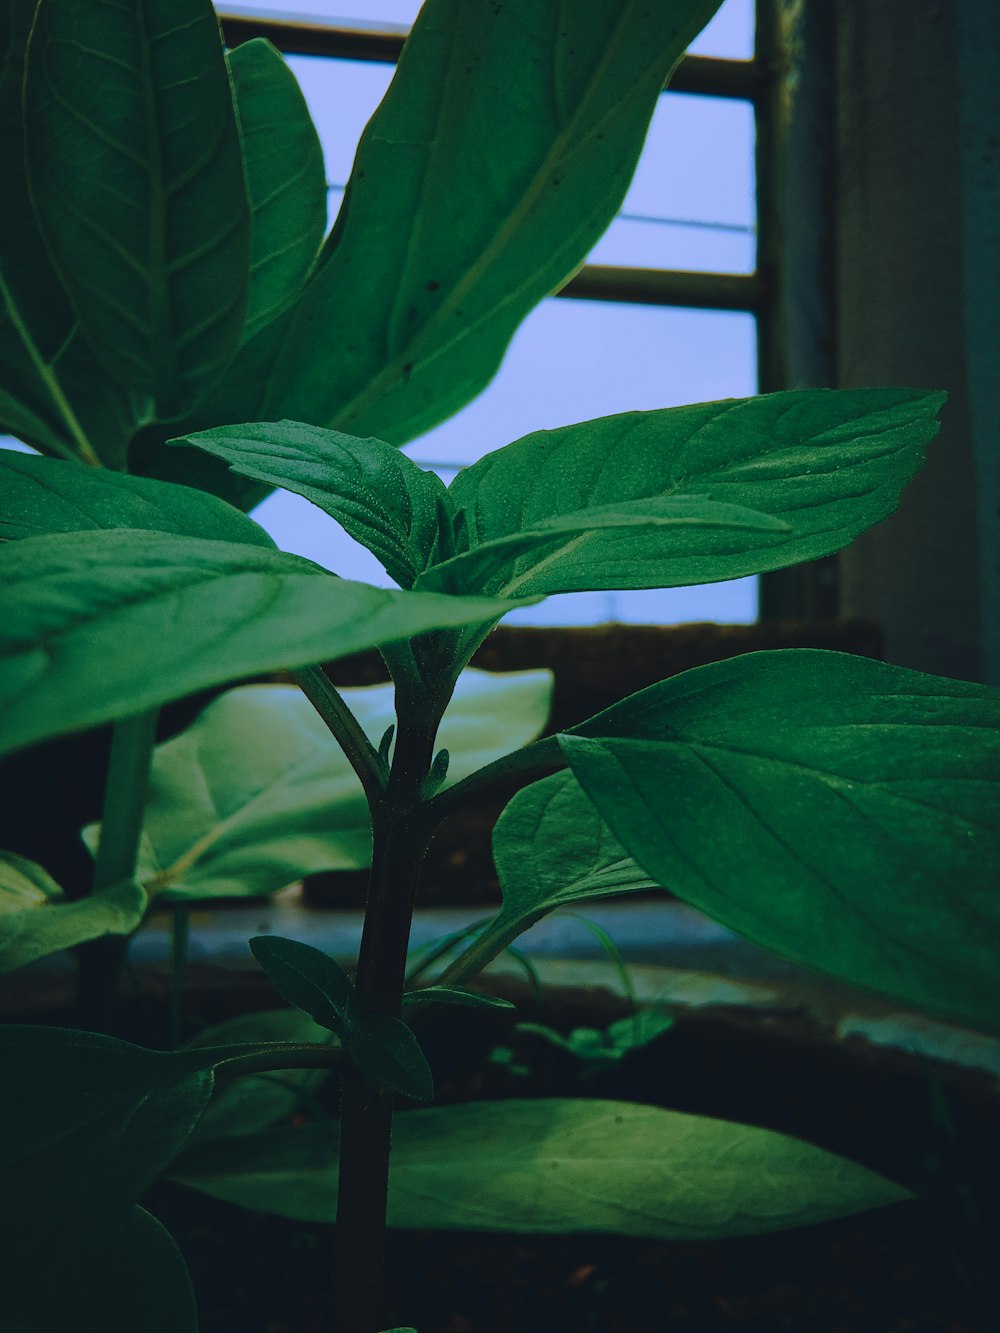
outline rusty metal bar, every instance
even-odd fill
[[[285,54],[320,56],[394,64],[400,54],[407,34],[403,28],[275,16],[238,14],[222,10],[220,16],[224,38],[228,46],[234,46],[256,37],[264,37]],[[751,100],[756,97],[760,86],[760,73],[754,62],[693,56],[685,56],[674,75],[669,88],[674,92]]]

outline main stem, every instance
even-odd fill
[[[396,747],[385,791],[373,812],[373,860],[355,988],[360,1011],[400,1016],[407,949],[417,883],[433,827],[421,790],[431,765],[438,715],[413,721],[401,707]],[[336,1333],[378,1333],[381,1296],[393,1099],[391,1090],[354,1067],[345,1067],[342,1077],[340,1162],[335,1275]]]

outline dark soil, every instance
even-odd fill
[[[774,1333],[986,1333],[996,1328],[991,1251],[1000,1187],[995,1090],[985,1075],[957,1074],[864,1047],[831,1048],[783,1021],[765,1028],[736,1014],[716,1014],[686,1020],[614,1069],[597,1074],[535,1037],[506,1036],[514,1057],[501,1063],[486,1058],[496,1034],[462,1015],[425,1033],[443,1100],[503,1096],[595,1095],[647,1102],[783,1129],[872,1166],[922,1194],[922,1200],[795,1231],[721,1242],[666,1243],[607,1236],[568,1237],[399,1232],[389,1235],[384,1327],[411,1324],[422,1333],[544,1333],[591,1329],[609,1333]],[[159,1186],[148,1202],[183,1246],[199,1295],[203,1333],[319,1333],[329,1328],[332,1229],[257,1216],[171,1186]]]

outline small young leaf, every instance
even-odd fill
[[[908,1192],[871,1171],[807,1143],[767,1130],[629,1103],[594,1100],[509,1100],[408,1111],[395,1120],[389,1184],[388,1221],[398,1227],[543,1233],[594,1232],[673,1240],[711,1239],[765,1233],[822,1221],[911,1198]],[[217,1198],[301,1220],[334,1222],[336,1210],[337,1144],[321,1126],[276,1131],[237,1145],[210,1145],[205,1151],[186,1154],[172,1173],[178,1179]]]
[[[275,421],[223,427],[177,438],[171,443],[193,445],[229,463],[232,471],[299,493],[337,520],[347,533],[377,556],[392,579],[405,589],[411,587],[435,550],[441,551],[439,506],[452,509],[446,488],[434,472],[423,469],[393,447],[377,439],[361,439],[295,421]]]
[[[357,1065],[395,1090],[416,1101],[430,1101],[434,1094],[433,1076],[418,1042],[410,1028],[400,1020],[384,1014],[369,1014],[350,1024],[345,1043],[347,1053]]]
[[[354,998],[353,982],[345,970],[328,955],[310,945],[281,937],[258,936],[249,940],[249,947],[278,993],[291,1004],[308,1014],[316,1023],[344,1038],[349,1024],[349,1014]]]
[[[751,940],[798,962],[978,1028],[1000,1032],[1000,991],[995,984],[1000,918],[996,873],[1000,858],[1000,692],[981,685],[940,678],[849,655],[808,650],[757,653],[688,671],[641,692],[582,724],[559,742],[580,784],[627,850],[650,875],[685,901]]]
[[[26,152],[33,200],[44,236],[93,350],[115,380],[152,399],[163,418],[188,410],[218,379],[238,348],[245,315],[250,249],[250,215],[236,118],[215,15],[202,0],[145,0],[141,3],[81,7],[76,0],[47,0],[39,6],[29,45],[25,89]]]
[[[61,532],[78,532],[102,529],[135,529],[174,533],[199,538],[274,548],[274,542],[261,526],[235,508],[203,491],[104,469],[85,468],[71,462],[32,456],[6,449],[0,451],[0,539],[15,539]]]
[[[455,505],[466,513],[469,550],[426,580],[445,579],[454,591],[470,588],[521,595],[595,589],[667,587],[729,579],[775,569],[837,551],[894,510],[901,490],[922,465],[925,446],[935,435],[944,394],[905,389],[804,390],[641,413],[628,413],[528,436],[490,454],[458,474],[449,489]],[[642,521],[643,512],[655,517],[659,505],[663,522]],[[591,532],[583,524],[588,511],[595,516]]]
[[[510,607],[508,603],[388,590],[338,579],[308,561],[256,547],[149,532],[114,530],[42,536],[0,544],[0,753],[135,713],[203,688],[262,672],[308,665],[452,624],[487,622]]]
[[[447,780],[450,760],[449,750],[442,748],[435,755],[430,769],[421,788],[421,796],[423,800],[430,800],[444,785]]]
[[[327,202],[326,176],[322,146],[297,81],[278,51],[264,39],[256,38],[227,53],[226,58],[233,81],[252,217],[252,238],[247,318],[243,333],[244,343],[295,301],[317,254],[326,228]]]
[[[432,986],[406,992],[403,1003],[407,1006],[440,1003],[469,1007],[488,1008],[513,1009],[517,1007],[507,1000],[458,987]]]

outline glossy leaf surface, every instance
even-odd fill
[[[227,462],[235,473],[287,489],[305,497],[334,518],[356,540],[374,553],[397,584],[408,588],[446,542],[444,556],[450,555],[452,507],[445,487],[435,473],[423,469],[393,447],[377,439],[359,439],[299,422],[279,421],[224,427],[182,438],[175,443],[189,443]]]
[[[245,316],[250,252],[250,216],[237,124],[215,13],[205,0],[131,0],[115,5],[81,5],[75,0],[42,0],[32,29],[25,85],[26,151],[33,198],[45,238],[92,348],[113,379],[150,398],[162,417],[188,410],[218,379],[237,350]]]
[[[235,508],[209,494],[186,487],[102,469],[87,468],[65,461],[36,457],[7,449],[0,451],[0,539],[16,539],[53,533],[126,528],[175,533],[213,540],[254,545],[274,549],[274,543],[264,529]]]
[[[60,889],[41,867],[13,853],[0,850],[0,975],[88,940],[108,934],[128,935],[142,922],[148,897],[138,884],[126,881],[106,888],[77,901],[66,902]]]
[[[247,341],[295,300],[317,255],[326,229],[327,211],[326,172],[321,144],[300,88],[280,54],[265,39],[254,39],[229,52],[226,57],[233,81],[252,217],[252,236],[247,317],[242,340]]]
[[[407,1112],[395,1120],[389,1187],[388,1220],[395,1227],[537,1233],[600,1232],[673,1240],[707,1239],[762,1233],[821,1221],[908,1198],[907,1192],[870,1171],[803,1142],[770,1131],[623,1102],[542,1099],[476,1103]],[[302,1220],[334,1221],[336,1205],[336,1147],[323,1126],[267,1134],[228,1150],[186,1154],[177,1165],[176,1177],[215,1197]]]
[[[798,391],[610,417],[524,437],[460,472],[449,489],[455,504],[464,511],[470,552],[451,562],[452,587],[518,593],[678,586],[728,579],[779,568],[839,550],[895,509],[900,491],[922,464],[925,445],[936,435],[943,394],[903,389]],[[642,528],[613,521],[654,506],[689,514],[689,522]],[[725,521],[722,506],[738,506],[759,514],[758,526]],[[565,523],[566,536],[540,547],[537,533]],[[595,529],[588,534],[579,520],[594,511]]]
[[[614,216],[626,191],[661,87],[687,45],[715,10],[719,0],[666,0],[653,6],[633,0],[596,0],[584,9],[534,0],[487,5],[442,0],[424,6],[411,31],[390,90],[362,137],[344,204],[316,275],[290,321],[262,409],[240,414],[261,419],[293,417],[400,444],[454,412],[487,385],[514,330],[529,311],[574,272]]]
[[[1000,858],[1000,693],[985,686],[931,676],[836,652],[793,650],[755,654],[695,669],[643,691],[574,729],[560,741],[576,777],[621,842],[650,875],[676,895],[749,939],[796,961],[976,1027],[1000,1031],[996,962],[1000,939],[1000,907],[996,871]]]
[[[0,214],[0,431],[9,432],[40,450],[60,457],[98,459],[112,467],[121,467],[138,416],[128,394],[104,373],[85,339],[41,237],[30,200],[24,157],[24,130],[22,108],[25,49],[36,0],[6,0],[0,7],[0,195],[4,202]]]
[[[279,552],[151,532],[114,530],[38,537],[0,545],[0,698],[5,702],[0,728],[0,752],[134,713],[203,688],[257,673],[306,665],[417,634],[432,627],[485,620],[507,608],[503,603],[385,590],[339,580],[305,560]]]
[[[213,701],[183,733],[155,748],[137,873],[140,879],[169,898],[190,899],[273,893],[306,874],[366,867],[371,861],[371,818],[359,778],[315,710],[296,686],[262,684],[237,687]],[[462,672],[439,729],[439,738],[451,748],[450,781],[456,781],[538,735],[547,719],[552,682],[549,672],[540,671],[491,674],[473,670]],[[340,693],[374,746],[394,720],[393,687],[387,685],[344,689]],[[84,830],[85,841],[94,849],[99,825]]]

